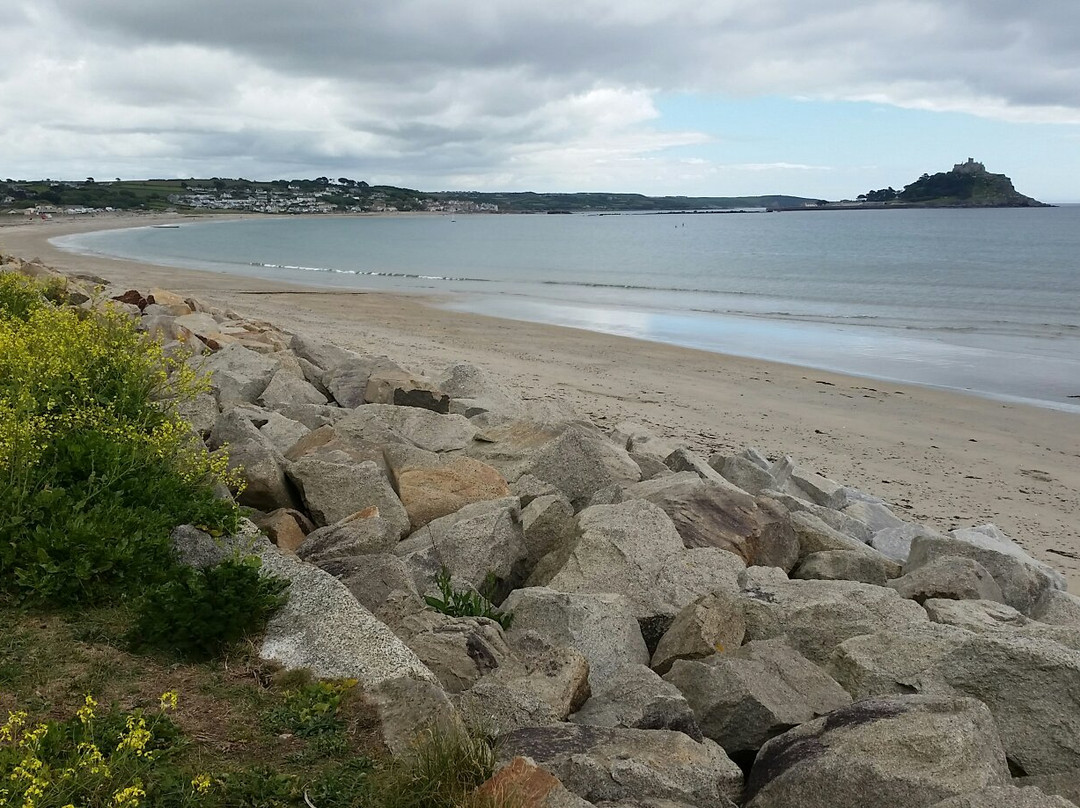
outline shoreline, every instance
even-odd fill
[[[461,359],[484,367],[530,398],[564,400],[605,426],[632,419],[704,453],[757,446],[771,456],[788,453],[810,468],[880,496],[917,519],[940,529],[994,522],[1037,557],[1062,570],[1073,581],[1069,590],[1080,593],[1080,415],[920,386],[881,381],[558,326],[463,313],[439,307],[431,294],[342,290],[153,265],[62,251],[48,243],[49,238],[79,232],[166,223],[246,218],[236,214],[197,216],[119,216],[13,224],[0,227],[0,252],[43,262],[69,272],[97,274],[136,288],[166,287],[368,353],[383,353],[420,371]]]

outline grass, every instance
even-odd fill
[[[120,718],[137,710],[152,715],[163,692],[179,693],[176,710],[167,716],[181,738],[145,782],[145,805],[186,806],[173,782],[185,784],[204,774],[210,778],[217,795],[201,795],[197,806],[301,807],[305,793],[317,808],[356,806],[376,808],[504,808],[513,802],[492,803],[473,796],[474,789],[492,774],[496,757],[489,743],[480,738],[425,736],[411,755],[394,761],[385,754],[376,714],[355,682],[319,682],[302,671],[286,672],[258,660],[252,647],[240,647],[230,657],[207,663],[187,663],[135,654],[118,645],[137,618],[129,607],[86,608],[78,612],[43,613],[0,607],[0,726],[10,712],[27,711],[30,722],[68,722],[89,696]],[[7,775],[0,761],[0,780]]]

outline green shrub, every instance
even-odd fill
[[[275,732],[288,732],[297,736],[308,738],[341,731],[345,726],[337,714],[343,696],[357,685],[357,679],[336,681],[314,681],[295,689],[285,691],[283,701],[269,712],[266,717],[268,726]]]
[[[496,582],[493,574],[489,573],[481,590],[466,589],[454,590],[452,583],[450,571],[444,566],[436,578],[436,583],[440,590],[441,597],[425,596],[425,601],[429,607],[441,613],[456,617],[467,617],[472,616],[489,618],[496,621],[505,629],[510,629],[514,614],[501,611],[494,606],[489,598],[489,594],[494,590]]]
[[[244,559],[232,559],[205,570],[179,566],[174,572],[174,578],[151,589],[139,603],[136,621],[129,636],[134,647],[159,651],[195,661],[213,659],[242,639],[263,629],[271,616],[286,600],[284,593],[288,580],[262,574],[258,557]]]
[[[119,312],[92,313],[54,306],[46,299],[44,287],[8,272],[0,277],[0,599],[43,605],[102,602],[116,599],[168,578],[171,571],[169,533],[177,524],[194,523],[232,531],[238,519],[234,504],[215,498],[213,484],[227,477],[227,457],[209,454],[176,411],[175,404],[203,389],[203,384],[186,365],[165,359],[160,345],[137,332],[131,319]]]

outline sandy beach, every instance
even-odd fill
[[[437,300],[417,295],[335,291],[67,253],[50,245],[48,239],[70,233],[187,219],[121,216],[10,223],[0,227],[0,253],[41,260],[64,271],[96,274],[132,288],[165,287],[361,351],[385,354],[419,371],[462,359],[485,367],[526,397],[565,400],[601,424],[612,426],[624,419],[638,421],[705,454],[756,446],[771,457],[788,454],[818,472],[881,497],[915,519],[942,530],[993,522],[1039,558],[1064,571],[1075,594],[1080,586],[1080,415],[929,389],[853,377],[571,329],[451,312],[437,307]]]

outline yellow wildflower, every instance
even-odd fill
[[[94,709],[98,703],[92,698],[90,694],[86,694],[84,705],[76,711],[76,715],[82,724],[86,724],[95,717]]]
[[[151,733],[146,728],[145,720],[141,717],[129,716],[126,723],[127,732],[117,746],[117,752],[126,751],[132,751],[139,757],[143,756],[145,747],[152,737]]]
[[[102,754],[96,745],[84,742],[79,744],[75,750],[79,757],[78,767],[89,770],[91,774],[100,774],[106,777],[111,777],[109,768]]]
[[[211,787],[211,778],[206,774],[201,774],[192,779],[191,784],[196,793],[201,795],[206,793]]]
[[[160,710],[176,710],[178,703],[178,693],[174,690],[164,692],[160,697]]]
[[[113,797],[113,805],[125,808],[136,808],[140,804],[141,798],[145,796],[145,790],[138,784],[126,788],[115,793]]]
[[[28,714],[24,711],[9,712],[8,718],[6,722],[0,729],[0,742],[13,741],[19,730],[25,723]]]

